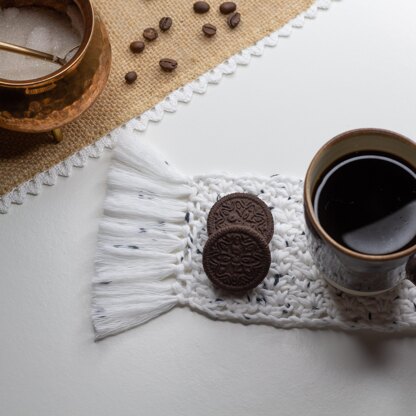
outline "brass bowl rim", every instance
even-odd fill
[[[84,56],[93,36],[95,21],[95,15],[93,6],[91,0],[72,0],[80,12],[82,13],[81,6],[77,3],[80,1],[84,1],[86,9],[84,27],[84,34],[79,49],[75,55],[68,63],[57,70],[42,77],[28,80],[11,80],[3,78],[0,78],[0,86],[12,88],[17,88],[34,87],[50,83],[62,77],[66,73],[76,67],[80,62]]]
[[[384,255],[373,255],[361,253],[347,248],[336,241],[330,236],[320,224],[314,209],[312,199],[312,185],[311,180],[312,172],[317,162],[328,149],[347,138],[366,135],[375,135],[386,136],[402,142],[416,149],[416,143],[405,136],[395,132],[388,130],[376,128],[361,128],[344,132],[336,136],[323,145],[314,156],[309,166],[305,177],[304,188],[304,198],[305,214],[310,221],[315,230],[321,238],[334,248],[349,257],[365,261],[374,262],[397,260],[411,255],[416,252],[416,244],[409,247],[407,249]]]
[[[87,49],[86,53],[85,60],[81,61],[78,68],[82,68],[85,62],[92,50],[97,51],[97,45],[95,45],[95,38],[98,37],[97,41],[101,44],[99,58],[100,61],[94,76],[94,80],[95,89],[88,88],[88,93],[83,92],[76,100],[82,107],[81,111],[78,110],[69,115],[65,114],[64,118],[60,118],[52,123],[49,115],[45,118],[43,123],[36,126],[32,123],[27,123],[28,119],[19,119],[24,123],[13,124],[5,123],[5,118],[0,117],[0,129],[4,129],[24,133],[37,133],[48,132],[54,129],[62,127],[72,122],[83,114],[98,98],[102,93],[107,83],[110,74],[112,57],[111,46],[109,39],[108,32],[104,23],[101,19],[97,11],[95,14],[96,23],[94,27],[94,32],[90,44]],[[57,88],[63,80],[57,80]],[[0,85],[0,97],[2,87]],[[15,123],[18,120],[14,118]],[[64,114],[62,111],[60,114]]]

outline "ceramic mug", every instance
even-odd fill
[[[378,129],[359,129],[343,133],[332,139],[321,148],[314,157],[308,169],[304,184],[304,209],[306,225],[306,231],[310,252],[320,272],[327,281],[338,289],[354,295],[365,295],[372,296],[392,289],[404,279],[416,280],[416,244],[403,250],[381,255],[365,254],[354,251],[334,240],[321,225],[314,208],[314,196],[321,179],[336,162],[356,152],[380,152],[402,160],[416,173],[416,143],[401,135],[390,131]]]

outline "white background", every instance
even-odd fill
[[[331,331],[281,330],[265,326],[250,326],[214,321],[187,309],[176,309],[140,327],[95,344],[89,314],[89,291],[98,221],[101,214],[110,155],[109,151],[99,160],[90,161],[86,168],[75,171],[70,179],[59,179],[58,183],[0,218],[0,416],[36,416],[239,415],[413,415],[415,410],[416,337],[410,335],[352,334]],[[209,90],[158,124],[152,124],[140,138],[151,142],[182,170],[193,174],[221,170],[303,175],[313,154],[326,140],[347,129],[361,127],[384,127],[415,138],[416,80],[416,2],[412,0],[343,0],[298,31],[265,54]]]

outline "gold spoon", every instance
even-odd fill
[[[43,52],[28,48],[0,41],[0,50],[3,50],[24,55],[31,56],[39,59],[43,59],[62,66],[67,64],[72,57],[68,58],[68,56],[76,49],[80,47],[78,46],[73,48],[66,54],[64,58],[62,58]]]

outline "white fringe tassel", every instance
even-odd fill
[[[92,317],[97,340],[121,332],[145,322],[175,307],[179,303],[169,278],[177,276],[183,269],[182,263],[189,227],[187,223],[189,198],[193,191],[189,178],[176,171],[154,151],[135,138],[127,137],[120,137],[108,179],[108,189],[104,209],[105,216],[100,223],[96,261],[96,269],[92,291],[93,300],[92,309]]]

